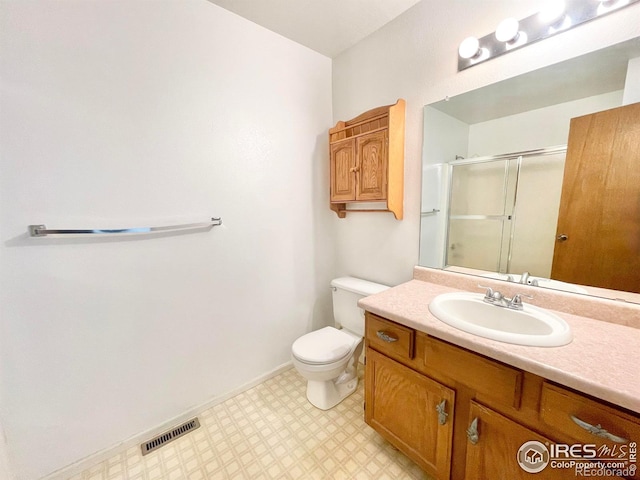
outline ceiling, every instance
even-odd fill
[[[208,0],[211,2],[268,29],[324,55],[333,58],[380,28],[420,1],[421,0]]]

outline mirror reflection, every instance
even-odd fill
[[[640,38],[426,106],[424,111],[423,179],[420,249],[420,265],[449,269],[544,287],[640,302],[640,143]]]

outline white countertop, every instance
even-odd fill
[[[640,414],[640,329],[548,309],[562,318],[571,326],[574,339],[570,344],[560,347],[529,347],[500,342],[473,335],[445,324],[430,313],[428,306],[431,300],[439,294],[460,291],[450,287],[415,279],[398,286],[360,300],[359,305],[370,312],[459,346],[535,374],[584,393],[599,398]]]

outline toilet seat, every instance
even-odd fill
[[[360,340],[345,332],[329,326],[316,331],[311,332],[302,336],[295,341],[292,346],[292,354],[300,362],[311,365],[322,365],[334,363],[349,357]]]

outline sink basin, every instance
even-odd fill
[[[429,305],[429,310],[438,319],[449,325],[469,333],[495,340],[519,345],[552,347],[566,345],[572,341],[572,334],[569,325],[561,318],[554,314],[536,306],[524,304],[523,310],[516,310],[485,303],[483,294],[463,292],[457,292],[438,295]]]

